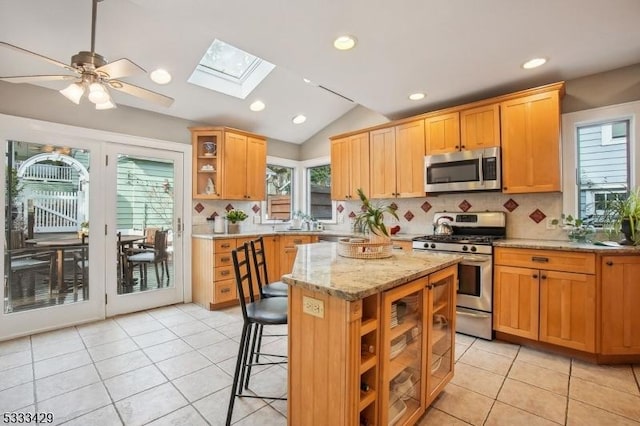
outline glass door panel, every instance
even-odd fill
[[[415,284],[409,284],[385,293],[383,307],[383,317],[385,326],[382,333],[383,337],[383,364],[388,367],[383,369],[383,380],[381,400],[381,424],[401,425],[412,419],[416,419],[424,412],[423,359],[423,350],[424,340],[423,336],[424,300],[425,282],[419,282]]]
[[[107,228],[111,247],[107,249],[111,256],[113,267],[107,277],[107,316],[183,301],[181,273],[181,250],[176,250],[182,244],[180,215],[175,212],[181,212],[183,154],[175,152],[152,150],[146,148],[112,145],[108,151],[109,163],[107,167],[108,181],[113,183],[109,188],[113,208],[109,208],[110,215]]]

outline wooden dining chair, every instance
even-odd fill
[[[167,285],[170,279],[168,264],[167,244],[168,236],[168,230],[161,231],[159,230],[155,232],[154,241],[154,246],[153,250],[147,250],[125,256],[133,270],[137,265],[140,269],[141,285],[147,286],[147,266],[153,264],[155,268],[156,279],[158,287],[162,287],[166,272]],[[160,269],[163,273],[160,275]]]

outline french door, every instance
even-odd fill
[[[105,188],[107,196],[106,205],[107,216],[105,232],[106,238],[106,315],[111,316],[183,301],[183,237],[182,200],[184,191],[183,184],[183,153],[119,144],[108,144],[105,154],[106,173]]]

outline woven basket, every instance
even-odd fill
[[[340,256],[361,259],[377,259],[391,257],[392,255],[392,241],[378,242],[373,243],[368,240],[358,241],[352,241],[355,239],[345,238],[341,238],[338,242],[338,249],[337,251]]]

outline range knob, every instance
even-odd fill
[[[464,245],[462,248],[462,252],[463,251],[465,252],[469,250],[468,246]]]
[[[471,252],[476,252],[477,250],[476,246],[472,246],[470,249]]]
[[[427,249],[428,247],[429,249],[429,243],[424,243],[423,246],[423,248]]]
[[[431,243],[430,248],[435,249],[436,248],[436,244],[435,243]]]

